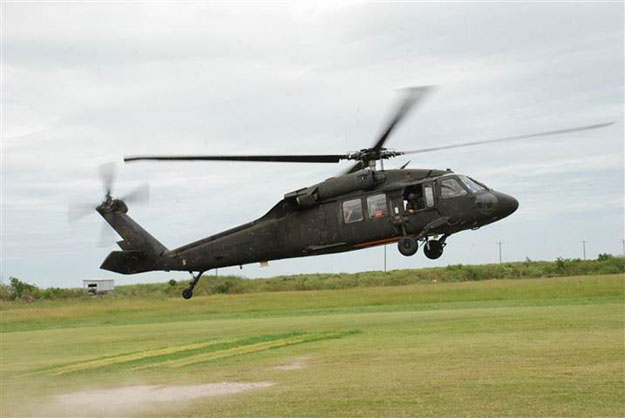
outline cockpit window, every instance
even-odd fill
[[[484,190],[486,189],[481,185],[475,181],[468,177],[463,175],[458,175],[458,177],[465,185],[469,190],[469,191],[473,193]]]
[[[449,178],[441,180],[441,185],[441,198],[450,198],[455,197],[462,196],[467,194],[467,192],[460,184],[455,178]]]

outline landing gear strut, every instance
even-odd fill
[[[199,280],[203,274],[204,273],[203,271],[194,276],[192,272],[188,272],[192,275],[193,279],[190,283],[188,288],[187,288],[183,290],[182,295],[184,299],[190,299],[193,295],[193,290]]]
[[[430,259],[437,259],[442,256],[444,248],[446,244],[445,241],[447,237],[445,234],[443,237],[438,240],[428,240],[423,247],[423,251],[426,256]]]

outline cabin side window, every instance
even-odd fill
[[[367,197],[367,203],[369,218],[374,219],[385,217],[388,215],[388,209],[385,194],[380,194]]]
[[[363,220],[363,215],[362,204],[361,199],[354,199],[343,202],[342,206],[343,210],[343,214],[344,222],[347,224],[358,222]]]
[[[429,208],[434,207],[434,198],[433,189],[431,184],[428,184],[423,187],[425,198],[426,206]]]
[[[467,192],[460,184],[455,178],[448,178],[441,181],[440,186],[441,184],[441,198],[450,198],[462,196],[467,194]]]

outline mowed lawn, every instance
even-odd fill
[[[622,416],[625,409],[625,275],[450,283],[326,291],[284,292],[198,297],[191,300],[110,298],[35,304],[5,304],[2,308],[1,326],[2,416],[47,416],[57,414],[52,400],[55,395],[83,390],[147,384],[182,385],[228,382],[272,382],[269,386],[232,395],[162,403],[130,415],[139,416],[394,416]],[[85,411],[75,410],[75,416],[86,416]],[[274,366],[298,364],[281,370]]]

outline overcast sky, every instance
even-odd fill
[[[121,163],[124,154],[342,153],[370,146],[390,116],[400,87],[435,84],[439,90],[397,129],[387,146],[400,150],[427,147],[612,121],[616,124],[603,129],[522,142],[491,145],[411,156],[410,167],[447,168],[470,175],[496,189],[517,197],[521,208],[507,219],[481,229],[451,236],[442,259],[431,261],[420,253],[408,259],[388,245],[389,269],[497,262],[497,241],[503,241],[504,260],[572,258],[582,256],[582,240],[586,240],[588,258],[603,252],[622,254],[624,229],[624,151],[623,128],[624,72],[623,3],[449,3],[368,4],[344,3],[238,5],[186,3],[2,3],[2,278],[14,276],[41,286],[80,286],[82,278],[115,278],[118,284],[184,278],[186,273],[150,273],[126,277],[98,269],[112,247],[96,247],[103,220],[96,213],[71,226],[67,224],[67,205],[76,202],[96,204],[103,198],[96,167],[112,160],[121,162],[115,193],[119,195],[146,181],[152,186],[150,206],[131,206],[129,214],[170,249],[261,216],[287,192],[319,182],[345,169],[349,162],[337,165],[225,163]],[[350,253],[271,262],[265,269],[255,265],[219,270],[251,277],[316,272],[350,272],[383,269],[383,248],[379,247]],[[396,168],[409,160],[399,157],[386,165]]]

